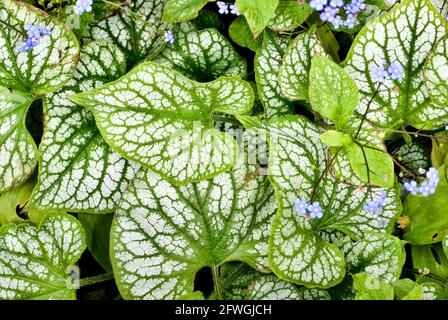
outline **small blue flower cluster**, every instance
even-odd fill
[[[166,31],[164,36],[164,40],[165,42],[173,44],[175,40],[175,38],[174,34],[170,31]]]
[[[92,10],[92,8],[93,0],[77,0],[74,10],[74,11],[77,15],[81,15],[85,12],[91,12]]]
[[[372,80],[376,82],[383,83],[386,79],[390,78],[393,80],[402,80],[404,75],[403,74],[403,66],[395,62],[390,63],[388,67],[388,63],[384,61],[383,66],[373,66],[370,68]]]
[[[353,0],[349,3],[345,5],[343,0],[310,0],[309,6],[320,12],[320,18],[322,21],[331,23],[335,29],[337,29],[342,26],[350,29],[354,28],[356,18],[359,14],[361,10],[365,10],[367,7],[364,0]],[[346,17],[343,19],[342,13]]]
[[[309,218],[313,219],[318,218],[322,218],[323,216],[323,211],[319,203],[320,202],[309,203],[305,200],[300,199],[296,199],[294,202],[294,211],[302,215],[305,219]]]
[[[240,13],[236,5],[237,4],[231,4],[229,7],[225,2],[221,1],[217,1],[217,5],[219,9],[219,13],[222,14],[229,14],[229,10],[230,8],[230,13],[235,15],[240,16]]]
[[[422,182],[420,186],[418,186],[417,182],[413,180],[404,183],[404,189],[414,195],[420,194],[424,197],[428,197],[427,196],[436,193],[436,188],[440,180],[438,172],[436,168],[431,167],[426,173],[426,179]]]
[[[51,35],[51,32],[48,27],[36,24],[30,25],[32,24],[25,24],[24,28],[27,34],[27,40],[21,44],[20,48],[18,49],[18,53],[29,51],[33,50],[40,42],[42,36]]]
[[[379,197],[373,200],[368,201],[364,204],[363,208],[365,211],[373,213],[373,218],[378,219],[384,205],[384,201],[385,201],[387,196],[386,192],[382,189]]]

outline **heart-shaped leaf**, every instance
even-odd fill
[[[276,34],[268,30],[265,30],[263,38],[263,43],[262,48],[258,50],[256,56],[254,64],[255,75],[259,97],[264,107],[266,118],[269,118],[292,113],[293,104],[286,99],[281,94],[278,79],[278,70],[279,70],[283,55],[290,42],[288,38]]]
[[[181,73],[189,78],[202,82],[212,81],[221,76],[235,76],[243,78],[247,77],[247,67],[246,60],[239,55],[234,49],[228,40],[217,30],[213,28],[209,28],[200,31],[194,30],[190,30],[183,32],[181,28],[176,34],[174,43],[166,46],[165,48],[153,61],[159,64],[167,66]]]
[[[378,233],[366,233],[364,238],[356,242],[352,242],[349,238],[345,238],[341,243],[337,243],[338,247],[343,251],[345,257],[346,267],[351,274],[364,273],[369,275],[383,282],[389,283],[393,283],[399,279],[405,259],[404,242],[394,236]]]
[[[3,192],[26,181],[28,177],[32,174],[37,163],[38,151],[33,139],[27,130],[25,123],[27,113],[33,99],[30,95],[14,91],[9,91],[8,89],[0,87],[0,192]]]
[[[68,99],[70,95],[97,87],[114,80],[125,73],[125,58],[117,46],[108,41],[96,41],[90,43],[82,49],[81,56],[74,78],[59,92],[46,96],[44,100],[45,124],[44,133],[40,148],[42,154],[39,167],[39,182],[33,194],[29,208],[40,208],[69,210],[73,212],[84,212],[105,213],[114,211],[115,207],[130,179],[134,176],[137,165],[124,159],[106,144],[97,128],[92,113],[84,108],[78,106]]]
[[[198,13],[207,3],[216,0],[184,0],[180,1],[176,0],[169,0],[166,5],[163,14],[163,20],[167,22],[173,22],[171,23],[181,22],[185,21],[190,20],[198,16]]]
[[[141,171],[123,197],[111,229],[111,245],[112,263],[121,294],[125,299],[171,299],[180,297],[193,291],[193,284],[196,272],[206,266],[214,268],[228,261],[242,261],[261,271],[268,272],[267,245],[272,219],[276,210],[276,203],[273,191],[266,177],[256,175],[257,166],[244,163],[240,160],[233,170],[223,173],[210,180],[178,187],[174,186],[157,174],[150,171]]]
[[[52,19],[45,13],[30,5],[12,0],[4,0],[0,5],[0,86],[12,88],[22,92],[40,94],[52,92],[60,88],[72,77],[79,51],[79,46],[75,36],[62,23]],[[28,38],[24,27],[28,24],[32,25],[36,24],[42,27],[47,27],[52,34],[42,36],[39,44],[32,50],[18,53],[19,48]]]
[[[317,54],[321,55],[325,54],[323,47],[318,39],[310,29],[310,32],[303,33],[297,36],[296,38],[287,49],[283,57],[283,61],[279,71],[278,80],[280,85],[281,91],[285,97],[292,101],[303,100],[308,100],[309,76],[313,56]]]
[[[86,247],[85,235],[82,226],[74,217],[64,214],[49,214],[44,219],[38,229],[27,224],[13,225],[6,225],[0,228],[0,298],[5,299],[76,299],[75,290],[71,285],[70,272]]]
[[[425,86],[425,75],[432,70],[431,63],[425,67],[425,63],[439,42],[439,46],[444,46],[448,29],[445,21],[429,2],[429,0],[406,0],[396,6],[388,13],[373,20],[362,29],[357,36],[344,63],[348,72],[355,81],[360,91],[360,103],[357,110],[362,115],[377,89],[378,85],[372,78],[370,70],[372,67],[394,62],[404,67],[404,77],[402,81],[387,80],[383,83],[371,103],[367,118],[376,125],[384,127],[393,127],[403,124],[410,124],[416,127],[428,129],[440,127],[443,122],[447,123],[447,106],[437,104],[429,95]]]
[[[365,232],[376,231],[382,233],[390,232],[401,207],[396,189],[388,190],[381,218],[377,220],[368,212],[363,209],[364,204],[372,197],[379,197],[379,191],[348,185],[337,181],[329,173],[322,175],[328,165],[328,148],[319,140],[320,132],[316,126],[301,116],[289,116],[269,121],[267,128],[270,138],[269,173],[281,207],[274,219],[269,248],[271,268],[281,279],[314,287],[330,287],[340,282],[345,275],[345,265],[343,252],[324,238],[321,232],[336,230],[342,231],[355,239],[363,239]],[[307,220],[293,210],[294,200],[298,198],[311,202],[319,201],[323,209],[322,219]]]
[[[143,0],[129,0],[132,6],[120,11],[116,14],[108,17],[90,28],[85,40],[99,40],[106,39],[113,42],[125,53],[129,65],[134,65],[145,59],[150,59],[154,57],[163,49],[166,44],[164,38],[165,32],[171,29],[171,25],[162,23],[161,19],[166,0],[153,0],[149,1]]]
[[[244,113],[250,110],[253,104],[254,96],[251,86],[237,77],[230,78],[222,77],[212,82],[201,84],[188,79],[167,67],[148,62],[140,65],[119,80],[98,89],[76,95],[71,100],[87,107],[92,111],[101,134],[112,148],[128,159],[136,161],[160,174],[176,184],[184,184],[191,181],[200,181],[214,176],[230,168],[236,160],[237,144],[232,136],[213,128],[212,114],[218,112],[235,115]]]
[[[329,59],[319,55],[313,56],[309,77],[309,97],[313,110],[317,112],[325,118],[331,121],[335,124],[336,128],[340,129],[344,127],[350,119],[358,103],[358,88],[347,72]]]
[[[276,9],[279,3],[279,0],[236,0],[236,5],[243,16],[244,14],[255,39],[261,33],[268,24],[271,19],[274,15]]]
[[[299,27],[308,17],[313,11],[308,4],[301,4],[296,1],[280,1],[271,20],[269,22],[268,27],[273,30],[282,32],[288,31],[292,31]]]
[[[422,270],[426,269],[430,275],[434,275],[443,279],[448,279],[448,258],[443,247],[443,243],[438,243],[430,245],[411,245],[412,265],[414,269],[418,270]]]

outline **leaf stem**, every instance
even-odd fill
[[[80,287],[85,286],[92,285],[97,283],[106,281],[110,280],[114,278],[114,274],[111,272],[109,273],[103,274],[95,276],[89,277],[82,279],[79,280],[79,285]]]
[[[374,93],[368,103],[365,111],[362,117],[361,122],[356,133],[354,138],[353,139],[354,141],[358,137],[364,123],[366,119],[368,113],[370,109],[372,103],[374,99],[379,92],[380,86],[381,88],[381,83],[379,83]]]
[[[222,288],[219,275],[219,267],[217,266],[213,266],[212,268],[213,278],[215,290],[217,297],[217,299],[222,300],[223,300],[222,289]]]

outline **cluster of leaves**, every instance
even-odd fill
[[[448,3],[442,0],[366,1],[369,8],[358,15],[354,29],[337,28],[319,20],[319,14],[305,2],[276,0],[235,0],[241,16],[219,15],[215,0],[161,0],[93,1],[92,10],[79,16],[73,13],[74,0],[27,1],[5,0],[0,4],[0,257],[0,299],[75,299],[77,287],[113,277],[123,299],[448,299],[448,215],[448,151],[446,126],[448,122]],[[436,167],[441,178],[435,193],[428,196],[406,194],[402,184],[411,179],[420,181],[429,167]],[[87,248],[107,274],[75,281],[76,264]],[[403,68],[402,78],[378,84],[370,68],[398,62]],[[17,51],[26,39],[28,25],[46,26],[49,31],[32,50]],[[323,217],[316,219],[305,218],[293,209],[296,198],[319,203]],[[210,290],[199,285],[204,268],[208,269],[215,285]],[[381,196],[381,210],[373,214],[366,205]]]

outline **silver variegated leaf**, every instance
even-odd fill
[[[84,212],[105,213],[114,211],[116,205],[129,181],[134,175],[138,165],[131,163],[123,158],[106,144],[96,126],[94,117],[90,111],[73,103],[67,98],[76,93],[92,89],[114,80],[126,72],[125,56],[116,45],[108,41],[103,40],[90,43],[81,50],[81,57],[74,78],[59,92],[46,96],[44,100],[45,124],[44,133],[40,148],[42,155],[40,161],[38,183],[28,207],[68,210],[75,212]]]
[[[176,34],[174,44],[168,44],[165,48],[153,61],[160,64],[168,66],[175,70],[192,79],[202,82],[211,81],[221,76],[234,76],[246,78],[247,74],[247,67],[246,60],[238,54],[227,39],[217,30],[213,28],[201,30],[189,30],[183,31],[181,28]]]
[[[290,42],[289,38],[278,35],[271,31],[265,30],[263,37],[263,45],[257,52],[254,64],[255,74],[259,97],[264,107],[266,118],[269,118],[292,113],[293,104],[282,96],[278,79],[278,73],[284,53]]]
[[[8,89],[0,87],[0,192],[3,192],[26,181],[28,177],[32,174],[37,163],[38,155],[38,151],[33,139],[27,130],[25,122],[28,109],[33,100],[30,95],[21,93],[16,91],[9,91]]]
[[[242,261],[259,270],[269,272],[267,253],[267,245],[272,219],[277,207],[273,191],[266,177],[254,174],[257,167],[239,161],[233,170],[221,174],[212,179],[179,187],[171,184],[159,175],[148,170],[140,172],[124,195],[112,226],[111,235],[111,257],[115,275],[122,296],[127,299],[169,299],[178,298],[192,292],[196,272],[206,266],[214,268],[228,261]]]
[[[106,141],[115,150],[126,158],[140,163],[165,177],[177,185],[207,179],[229,169],[236,162],[237,144],[231,135],[213,128],[212,114],[219,113],[235,115],[245,113],[253,107],[254,95],[251,87],[247,82],[235,77],[222,77],[210,83],[199,83],[189,79],[167,67],[148,62],[140,65],[119,80],[98,89],[76,95],[72,99],[79,104],[87,107],[93,112],[98,127]]]
[[[79,46],[75,36],[62,23],[52,19],[44,12],[32,6],[13,0],[3,0],[0,6],[0,86],[9,87],[22,92],[40,94],[52,92],[60,88],[72,77],[79,51]],[[51,35],[42,36],[39,44],[32,50],[18,53],[19,47],[28,39],[24,28],[28,24],[36,24],[42,27],[46,27],[51,31]]]
[[[364,238],[353,243],[348,237],[343,239],[340,243],[336,243],[338,247],[342,250],[345,256],[346,268],[351,274],[362,273],[368,274],[382,282],[390,283],[392,284],[399,279],[405,259],[404,242],[394,236],[378,233],[366,233]]]
[[[345,265],[343,252],[333,244],[329,243],[321,233],[325,231],[339,230],[355,239],[362,239],[366,232],[375,231],[383,233],[390,232],[401,208],[396,189],[387,190],[381,219],[375,219],[372,214],[364,210],[363,206],[370,198],[379,196],[379,191],[354,186],[339,182],[328,173],[322,176],[328,165],[328,148],[319,141],[320,130],[312,123],[300,116],[290,116],[269,121],[267,127],[270,137],[269,173],[281,208],[274,219],[269,249],[271,268],[282,279],[311,287],[330,287],[342,281],[345,273]],[[296,197],[312,202],[319,201],[323,209],[323,218],[313,220],[305,219],[292,209]]]
[[[324,55],[325,53],[323,48],[318,38],[312,33],[306,32],[297,36],[287,49],[283,57],[283,61],[279,72],[278,79],[280,85],[281,91],[285,97],[292,101],[303,100],[308,100],[309,74],[311,67],[311,63],[313,56],[317,54]]]
[[[431,69],[431,63],[425,68],[425,63],[433,50],[438,46],[443,46],[447,40],[446,35],[448,30],[446,22],[434,8],[428,0],[407,0],[394,6],[390,12],[371,21],[360,31],[355,40],[344,64],[360,90],[360,103],[358,107],[358,113],[363,114],[378,85],[372,78],[370,69],[374,66],[380,66],[386,63],[396,62],[402,65],[404,69],[404,77],[402,81],[388,79],[379,87],[379,91],[371,103],[367,119],[380,127],[394,127],[403,124],[409,124],[421,129],[431,129],[439,127],[448,121],[448,110],[446,105],[439,105],[429,95],[425,86],[425,73],[438,71]]]
[[[130,65],[134,65],[142,60],[154,58],[164,47],[165,43],[164,38],[165,32],[173,28],[168,24],[162,23],[162,15],[166,0],[130,0],[131,7],[121,10],[116,14],[106,18],[90,28],[85,40],[99,40],[106,39],[115,43],[125,54]]]
[[[393,156],[396,157],[399,162],[408,169],[412,171],[416,176],[422,174],[419,172],[421,168],[426,169],[430,167],[431,163],[427,152],[423,146],[417,143],[412,143],[408,144],[405,144],[394,150],[392,153]]]
[[[49,214],[43,220],[38,229],[27,224],[15,225],[11,224],[0,227],[0,299],[65,299],[76,299],[76,291],[71,282],[71,272],[76,268],[75,264],[85,249],[86,243],[84,231],[81,225],[74,217],[64,214]]]

